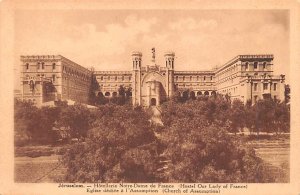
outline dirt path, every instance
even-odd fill
[[[160,107],[155,106],[151,106],[151,110],[153,115],[152,114],[151,121],[154,123],[162,126],[163,124],[161,118],[161,112],[159,108]]]
[[[60,157],[57,155],[53,155],[51,156],[44,156],[35,158],[27,157],[16,157],[15,160],[15,182],[26,183],[30,183],[51,182],[55,182],[58,178],[62,177],[65,170],[65,168],[60,164],[58,158]]]

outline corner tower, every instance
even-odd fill
[[[166,52],[164,56],[165,57],[166,73],[166,88],[167,96],[169,97],[173,95],[174,91],[174,65],[175,53],[173,52]]]
[[[141,73],[142,57],[142,53],[140,52],[133,52],[132,55],[132,63],[133,67],[132,76],[132,101],[133,105],[141,105]]]

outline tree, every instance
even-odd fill
[[[99,87],[100,87],[98,82],[95,76],[92,74],[90,87],[89,92],[89,98],[88,100],[89,104],[94,105],[96,104],[98,99],[95,93],[98,89],[99,91]]]
[[[241,130],[245,127],[246,113],[244,103],[239,100],[234,100],[232,103],[231,108],[229,112],[230,127],[230,131],[236,133]]]
[[[53,130],[54,124],[60,111],[59,107],[45,107],[39,108],[35,107],[32,103],[24,101],[16,101],[15,106],[15,131],[16,135],[24,136],[28,138],[27,142],[28,141],[32,141],[42,143],[48,143],[53,141],[57,138],[55,133]]]
[[[289,103],[290,101],[290,93],[291,91],[290,86],[291,85],[287,84],[284,86],[285,88],[284,94],[285,98],[285,103]]]
[[[68,151],[63,157],[62,162],[67,166],[66,182],[152,182],[157,181],[155,178],[155,171],[157,168],[157,149],[158,145],[149,121],[150,118],[141,107],[133,108],[127,105],[123,106],[109,104],[100,107],[95,113],[96,119],[93,124],[93,128],[88,132],[88,137],[85,143],[80,143],[73,146]]]
[[[276,133],[277,134],[281,132],[290,132],[290,109],[288,104],[287,106],[285,102],[282,102],[276,101],[275,104],[274,118],[273,122],[274,130]]]
[[[109,100],[104,96],[102,92],[99,92],[96,98],[96,100],[95,104],[98,105],[103,105],[109,102]]]
[[[119,94],[119,98],[118,105],[124,105],[126,102],[126,89],[122,86],[124,85],[121,85],[118,90]]]
[[[76,105],[74,105],[66,107],[65,108],[61,110],[58,120],[58,126],[63,127],[69,129],[70,135],[71,137],[80,139],[86,137],[88,129],[90,129],[91,125],[91,113],[87,107],[80,104]]]
[[[255,131],[258,135],[259,133],[260,132],[266,132],[270,133],[277,132],[275,133],[284,132],[289,132],[290,124],[290,113],[289,106],[284,103],[286,102],[281,102],[277,100],[267,99],[263,99],[265,100],[260,100],[257,102],[252,107],[250,104],[246,104],[246,114],[245,119],[246,119],[245,123],[246,127],[250,129],[251,131]]]
[[[210,98],[206,101],[190,101],[184,104],[177,104],[173,102],[169,102],[163,105],[162,110],[162,119],[165,125],[162,131],[161,140],[162,144],[167,148],[164,151],[164,156],[172,162],[168,166],[168,172],[165,176],[167,182],[257,182],[261,182],[263,173],[261,172],[262,162],[255,154],[254,150],[246,146],[242,141],[235,139],[228,134],[228,129],[226,125],[229,119],[230,106],[230,102],[219,97],[215,98]],[[240,108],[241,104],[237,102],[235,107]]]
[[[181,95],[179,91],[175,91],[173,95],[171,96],[170,101],[180,103],[178,102],[182,102],[182,100]]]
[[[250,133],[255,132],[256,116],[255,118],[256,113],[255,108],[256,107],[252,106],[252,101],[250,100],[246,102],[245,109],[245,118],[244,123],[245,121],[245,127],[249,129]]]

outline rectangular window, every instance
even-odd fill
[[[27,62],[26,64],[26,70],[30,69],[29,68],[29,64]]]
[[[277,83],[274,83],[273,86],[273,90],[276,91],[277,89]]]
[[[254,83],[254,91],[257,91],[258,84],[256,83]]]
[[[55,75],[52,75],[52,80],[54,83],[56,78]]]
[[[206,76],[204,76],[204,82],[206,80]]]
[[[56,68],[56,64],[54,62],[52,65],[52,69],[55,70]]]
[[[254,62],[254,69],[257,69],[258,63],[259,62]]]
[[[268,83],[264,83],[263,86],[263,90],[267,90],[268,88]]]

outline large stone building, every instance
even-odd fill
[[[73,62],[62,56],[58,55],[44,55],[40,56],[21,56],[21,61],[22,65],[21,72],[21,89],[22,99],[31,101],[37,104],[37,105],[41,105],[47,102],[57,100],[71,100],[84,103],[87,103],[91,83],[92,75],[91,71]]]
[[[273,55],[239,55],[220,67],[212,70],[204,71],[175,71],[175,54],[172,52],[165,53],[165,64],[156,64],[155,57],[155,50],[153,47],[152,52],[152,61],[145,65],[142,59],[142,53],[138,52],[132,52],[132,71],[90,71],[75,63],[61,56],[21,56],[22,68],[22,76],[21,80],[22,88],[22,98],[34,101],[39,105],[52,100],[71,100],[83,103],[87,103],[92,77],[94,76],[99,84],[99,89],[93,92],[99,95],[103,95],[109,98],[118,95],[118,90],[121,85],[126,88],[131,88],[132,92],[132,104],[146,106],[154,105],[158,105],[176,92],[178,92],[183,96],[192,96],[196,97],[202,95],[227,94],[233,99],[239,99],[243,101],[252,100],[253,103],[259,99],[268,98],[284,100],[284,85],[285,79],[284,75],[273,75]]]

